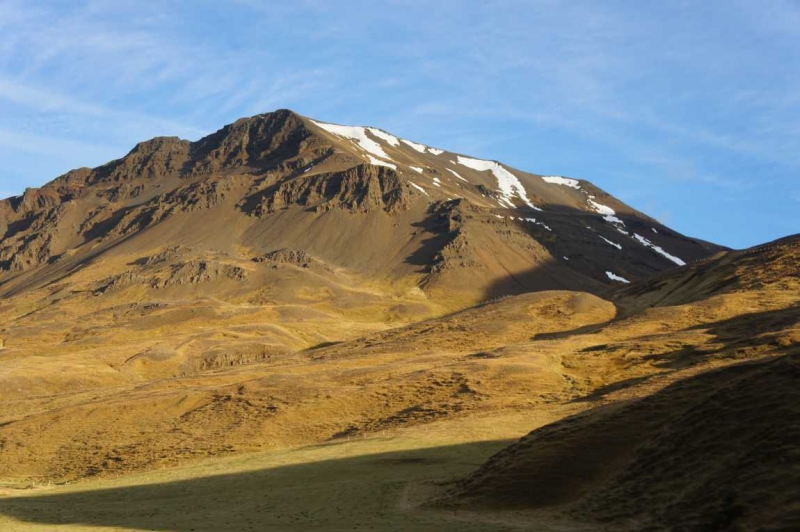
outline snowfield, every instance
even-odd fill
[[[392,146],[396,147],[400,145],[399,139],[393,135],[376,128],[370,127],[366,129],[373,135],[383,140]]]
[[[610,240],[598,234],[597,236],[610,245],[615,247],[620,250],[622,250],[622,246],[621,245]]]
[[[420,153],[425,153],[427,149],[427,146],[408,140],[402,138],[402,142],[411,147]]]
[[[375,157],[371,155],[368,155],[371,164],[375,165],[388,167],[394,170],[397,170],[397,166],[395,164],[384,161]]]
[[[452,173],[455,177],[465,182],[468,182],[468,180],[464,178],[455,171],[451,169],[447,168],[448,171]]]
[[[581,189],[580,185],[578,180],[563,177],[559,176],[542,176],[542,179],[547,183],[565,186],[579,190]]]
[[[313,121],[314,124],[331,133],[340,137],[349,139],[353,141],[370,154],[383,159],[390,159],[389,156],[377,142],[372,139],[366,134],[367,128],[359,126],[346,126]]]
[[[604,219],[609,223],[614,224],[618,231],[627,235],[627,231],[622,230],[620,226],[624,227],[625,225],[623,221],[616,216],[615,210],[601,203],[594,201],[594,196],[589,196],[588,203],[592,209],[602,215]]]
[[[634,233],[633,235],[635,239],[639,241],[643,245],[647,247],[660,254],[669,260],[680,266],[686,265],[686,262],[679,258],[666,252],[663,248],[652,243],[652,242],[638,234]]]
[[[532,204],[528,198],[527,193],[524,187],[517,177],[506,169],[500,164],[494,161],[475,159],[461,156],[457,156],[458,164],[462,165],[477,171],[489,171],[496,177],[498,184],[498,189],[502,196],[502,202],[513,208],[512,198],[516,197],[521,199],[529,208],[540,211],[542,210]]]
[[[428,192],[423,188],[417,184],[411,181],[409,181],[409,184],[416,189],[427,196],[429,196]]]
[[[546,224],[534,218],[533,218],[528,217],[523,219],[525,220],[536,225],[538,225],[551,232],[552,232],[552,229]]]
[[[630,284],[630,281],[609,271],[604,272],[610,280],[616,281],[628,284]]]

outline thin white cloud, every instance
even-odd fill
[[[115,124],[125,124],[127,128],[144,131],[150,129],[157,130],[161,134],[176,135],[192,139],[209,132],[205,129],[193,126],[167,118],[130,110],[116,108],[104,105],[90,103],[72,98],[66,95],[29,85],[21,85],[6,82],[0,78],[0,100],[5,99],[31,108],[39,112],[59,112],[72,115],[78,115],[101,118]]]
[[[99,163],[124,155],[119,147],[87,142],[4,130],[0,129],[0,146],[29,154],[50,157],[57,159],[82,159],[88,162],[93,161]]]

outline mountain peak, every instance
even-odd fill
[[[263,166],[279,159],[287,159],[296,156],[301,149],[300,145],[309,135],[302,117],[289,110],[280,110],[237,120],[193,144],[192,149],[194,157],[198,162],[198,166],[205,171],[211,171],[230,166]]]
[[[423,274],[420,286],[493,295],[536,289],[571,288],[597,291],[606,286],[634,280],[705,257],[721,248],[680,235],[583,180],[523,172],[493,160],[480,159],[421,144],[374,127],[340,125],[307,118],[285,108],[236,121],[193,143],[176,137],[158,137],[138,144],[124,157],[97,168],[73,171],[12,201],[0,202],[0,287],[4,283],[2,271],[33,271],[115,242],[136,241],[138,247],[167,247],[193,239],[205,246],[210,245],[196,228],[209,226],[250,228],[251,233],[227,236],[217,244],[235,254],[242,245],[263,254],[274,251],[273,244],[310,253],[338,266],[398,278]],[[279,228],[291,237],[273,233]]]
[[[124,158],[134,156],[150,156],[158,152],[165,152],[169,153],[185,151],[191,144],[190,141],[181,139],[176,136],[159,136],[148,140],[137,143],[134,147]]]

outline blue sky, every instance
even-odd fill
[[[0,196],[16,195],[29,186],[38,186],[74,167],[95,166],[125,154],[136,142],[159,135],[175,135],[194,140],[240,117],[286,107],[324,121],[377,126],[407,138],[470,155],[498,160],[527,171],[585,178],[681,232],[737,248],[800,232],[800,2],[791,0],[659,1],[530,0],[482,1],[355,0],[231,1],[36,1],[0,0]]]

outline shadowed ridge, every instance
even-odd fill
[[[558,505],[578,517],[609,523],[624,530],[644,526],[705,530],[792,529],[800,524],[800,507],[797,503],[796,490],[800,469],[791,457],[800,433],[800,351],[793,349],[790,354],[761,362],[741,364],[681,381],[645,399],[595,409],[534,431],[518,443],[498,453],[476,471],[461,481],[439,505],[492,509],[535,509]]]
[[[640,355],[650,347],[641,339],[636,343],[597,343],[581,349],[575,359],[585,363],[596,357],[612,362],[621,356],[626,365],[635,355],[663,370],[685,369],[691,374],[713,362],[730,365],[671,383],[663,389],[655,376],[637,375],[603,386],[579,401],[604,405],[536,430],[465,477],[435,503],[439,506],[481,508],[490,511],[557,509],[580,518],[612,524],[615,529],[759,530],[766,529],[795,529],[800,522],[797,489],[800,472],[793,457],[800,434],[800,349],[798,342],[800,238],[794,236],[743,251],[728,252],[619,291],[616,301],[627,305],[626,314],[606,326],[612,339],[626,328],[641,326],[655,338],[689,318],[685,333],[702,332],[704,337],[662,346],[657,354]],[[757,358],[761,361],[734,364],[738,360]],[[721,317],[715,321],[705,321],[716,312]],[[547,335],[548,339],[566,338],[562,335]],[[632,310],[641,298],[640,311]],[[663,319],[674,323],[661,325]]]
[[[720,252],[711,257],[693,263],[678,271],[658,274],[617,291],[614,298],[627,308],[627,312],[634,312],[648,307],[684,304],[703,299],[711,295],[758,289],[777,288],[785,292],[800,289],[800,235],[792,235],[768,243],[743,250]]]

